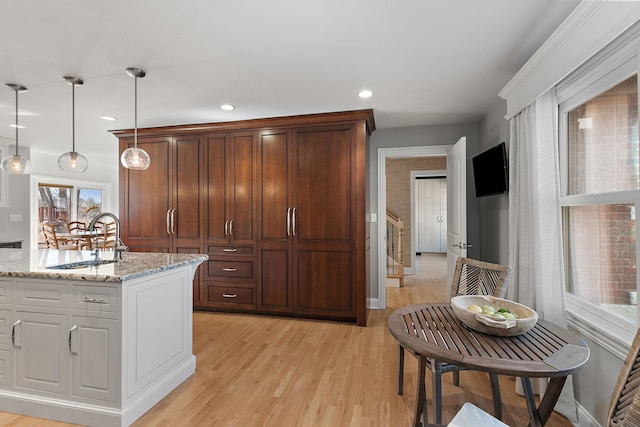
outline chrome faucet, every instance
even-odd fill
[[[87,229],[88,232],[91,232],[95,230],[95,226],[98,220],[103,217],[109,217],[113,219],[115,223],[116,227],[115,234],[116,232],[116,239],[114,245],[114,249],[116,256],[117,261],[122,259],[122,252],[128,251],[128,247],[121,241],[120,236],[120,224],[119,220],[115,214],[107,212],[102,212],[92,219]],[[96,246],[94,254],[97,260],[99,256],[99,252]]]

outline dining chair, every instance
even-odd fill
[[[95,248],[102,250],[112,250],[115,248],[116,238],[116,226],[115,222],[110,222],[108,223],[103,223],[102,228],[102,232],[96,236],[94,242]]]
[[[69,233],[80,232],[86,231],[86,225],[84,222],[78,221],[72,221],[67,223],[67,228]],[[77,239],[72,239],[72,243],[77,247],[79,248],[83,246],[84,242],[84,238],[81,238]]]
[[[63,250],[76,250],[78,247],[70,243],[67,240],[58,238],[56,232],[54,224],[42,223],[42,230],[46,243],[46,247],[56,249]]]
[[[638,329],[619,374],[614,390],[609,408],[609,412],[606,427],[636,427],[640,425],[640,329]]]
[[[635,394],[622,423],[618,425],[624,427],[635,427],[640,426],[640,389]]]
[[[506,293],[512,269],[508,266],[481,261],[460,256],[456,261],[450,292],[450,297],[462,295],[488,295],[503,298]],[[433,403],[436,423],[441,423],[442,416],[441,412],[442,390],[441,378],[443,373],[453,372],[453,384],[459,386],[459,374],[460,366],[436,360],[427,359],[427,363],[430,367],[432,374]],[[502,414],[502,409],[498,378],[497,374],[489,373],[494,403],[494,416],[500,419]],[[405,349],[399,343],[398,360],[398,395],[403,394],[404,361]],[[407,350],[412,356],[417,357],[411,350]]]
[[[80,231],[85,231],[87,226],[84,222],[78,221],[72,221],[68,223],[67,224],[68,232],[70,233]]]

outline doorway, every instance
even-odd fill
[[[386,283],[386,269],[381,266],[386,265],[386,222],[383,215],[387,210],[387,168],[386,164],[388,159],[401,159],[431,157],[445,157],[453,145],[441,145],[437,146],[408,147],[386,148],[378,150],[378,209],[379,215],[378,230],[378,308],[383,309],[387,307]],[[416,259],[415,243],[412,241],[410,253],[412,269],[416,264]],[[443,171],[439,170],[441,176]],[[409,273],[414,273],[411,269]]]

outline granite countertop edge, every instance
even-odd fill
[[[193,264],[201,264],[210,258],[205,254],[172,254],[160,253],[128,252],[123,255],[123,260],[118,262],[101,266],[69,270],[58,270],[49,268],[57,263],[39,265],[35,268],[28,268],[23,265],[12,268],[8,265],[4,265],[0,259],[0,277],[11,277],[58,280],[73,280],[99,282],[121,282],[147,276]],[[42,257],[42,250],[36,255]],[[36,256],[35,253],[29,256]]]

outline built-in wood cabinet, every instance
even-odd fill
[[[152,166],[146,171],[121,171],[121,220],[124,224],[122,238],[131,250],[176,251],[173,237],[161,236],[160,225],[143,224],[149,218],[148,207],[160,215],[168,210],[167,228],[171,229],[172,200],[180,200],[178,180],[191,183],[185,197],[177,204],[178,214],[185,209],[193,211],[190,226],[201,231],[200,251],[210,256],[200,284],[194,284],[194,308],[337,319],[365,325],[367,299],[365,213],[366,157],[368,137],[375,127],[371,110],[193,125],[139,129],[139,145],[149,153]],[[200,142],[185,154],[192,156],[192,161],[181,164],[175,161],[178,138]],[[120,139],[121,152],[131,144],[131,130],[114,132]],[[149,191],[143,199],[136,199],[136,192]],[[153,169],[156,156],[163,171]],[[194,239],[188,247],[193,250],[198,239]]]
[[[202,135],[167,135],[138,138],[138,146],[146,151],[152,160],[148,170],[131,170],[120,167],[120,206],[121,238],[131,251],[171,253],[202,253],[204,229],[203,212],[204,197],[202,189],[202,177],[204,173],[204,147]],[[202,296],[202,273],[199,269],[194,280],[194,300],[199,301]],[[134,144],[133,138],[122,138],[120,142],[120,153]]]
[[[259,194],[260,198],[259,252],[258,256],[261,268],[257,301],[258,309],[272,312],[291,313],[293,306],[293,242],[295,221],[293,183],[293,159],[294,153],[293,130],[284,129],[261,131],[258,138],[260,158]]]
[[[256,178],[256,132],[212,133],[205,136],[206,165],[205,172],[205,188],[207,204],[206,219],[207,226],[206,243],[231,244],[255,244],[256,240],[255,236],[256,210],[255,198]]]

